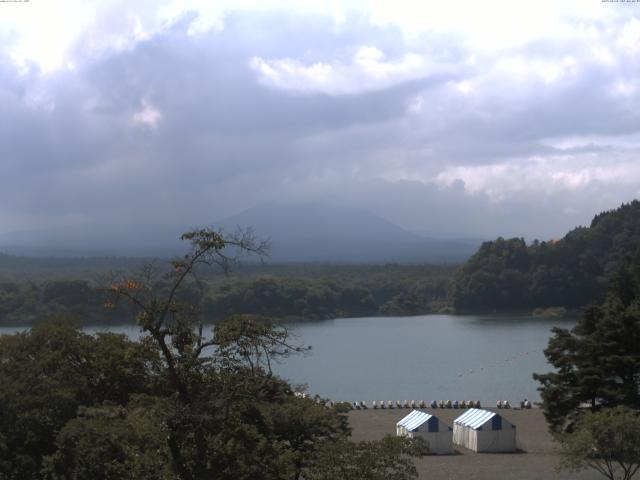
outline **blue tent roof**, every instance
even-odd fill
[[[498,414],[486,410],[478,409],[473,408],[468,410],[463,414],[458,417],[454,420],[454,424],[456,424],[471,428],[475,430],[479,429],[483,425]]]
[[[398,422],[397,421],[397,426],[402,426],[408,431],[413,431],[417,430],[420,426],[429,420],[429,419],[434,416],[417,410],[413,410],[413,411],[403,418]]]

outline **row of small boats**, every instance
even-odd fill
[[[400,409],[433,408],[454,409],[481,408],[481,404],[479,400],[463,400],[461,401],[441,400],[437,402],[433,400],[428,404],[423,400],[417,402],[414,400],[395,401],[389,400],[385,402],[384,400],[377,401],[373,400],[370,406],[364,401],[354,401],[350,403],[351,408],[355,410],[362,410],[370,408],[375,409]],[[496,407],[500,409],[510,409],[511,406],[508,400],[497,400]],[[532,408],[531,402],[525,399],[520,402],[520,409],[528,409]],[[328,406],[333,406],[334,402],[330,401]]]
[[[385,402],[384,400],[376,401],[374,400],[369,407],[366,402],[362,401],[358,402],[357,401],[351,402],[352,409],[365,409],[370,408],[377,409],[405,409],[428,408],[453,408],[457,409],[474,408],[481,408],[480,400],[466,400],[461,401],[441,400],[438,402],[434,400],[428,404],[423,400],[417,402],[414,400],[409,401],[405,400],[402,402],[398,400],[395,401],[389,400]]]

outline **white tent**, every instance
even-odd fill
[[[425,439],[429,444],[429,449],[431,453],[440,454],[448,454],[453,453],[452,438],[452,429],[442,422],[436,417],[425,412],[414,410],[397,423],[397,436],[405,436],[412,437],[419,436]]]
[[[453,443],[478,452],[510,452],[516,450],[516,427],[507,421],[499,414],[485,410],[479,409],[469,409],[454,420],[453,433]]]

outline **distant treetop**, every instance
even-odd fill
[[[460,269],[451,285],[450,292],[451,301],[457,310],[508,310],[558,306],[576,308],[603,300],[608,280],[620,264],[629,260],[640,248],[640,201],[634,200],[615,209],[597,214],[589,227],[576,227],[559,240],[541,241],[536,240],[528,246],[522,238],[502,239],[483,243],[479,249]]]

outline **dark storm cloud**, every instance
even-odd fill
[[[333,130],[396,118],[404,113],[404,98],[425,84],[415,80],[386,90],[338,98],[320,94],[300,96],[263,87],[248,66],[253,54],[271,52],[285,39],[277,37],[268,41],[247,37],[248,31],[279,31],[283,17],[256,19],[251,26],[232,19],[224,31],[195,37],[188,36],[180,22],[163,35],[137,45],[134,49],[78,66],[78,70],[63,70],[41,79],[36,70],[20,75],[9,67],[3,68],[3,141],[3,185],[1,196],[23,214],[78,215],[87,219],[142,218],[153,222],[172,221],[210,222],[218,216],[261,200],[251,195],[257,190],[277,190],[279,179],[291,164],[304,161],[293,156],[289,145],[301,136],[329,129]],[[247,176],[254,178],[252,188],[221,200],[215,193],[216,188],[233,181],[247,182]],[[131,120],[147,105],[158,112],[156,124]],[[298,48],[319,48],[324,42],[311,31],[307,46],[299,43]],[[309,31],[310,23],[299,24],[295,28]]]
[[[522,48],[482,53],[457,37],[428,32],[411,41],[396,27],[373,27],[365,17],[350,17],[340,24],[329,18],[291,13],[244,13],[227,14],[222,28],[190,36],[193,13],[128,48],[93,55],[80,38],[74,50],[74,67],[41,74],[36,64],[18,69],[7,56],[0,57],[0,216],[3,232],[47,224],[91,229],[97,235],[120,230],[128,234],[142,225],[152,231],[204,224],[260,203],[272,201],[327,200],[366,207],[408,228],[431,235],[480,236],[508,235],[551,236],[586,220],[597,211],[636,196],[640,170],[634,167],[640,143],[632,139],[622,148],[609,137],[632,136],[639,131],[639,92],[633,89],[640,63],[634,51],[613,51],[614,63],[603,62],[589,46],[570,41],[531,43]],[[608,28],[602,37],[614,45],[616,30]]]

